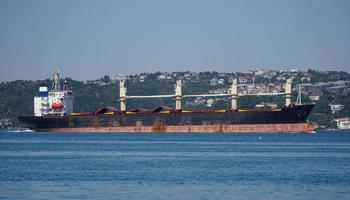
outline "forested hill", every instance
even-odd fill
[[[226,89],[230,86],[229,79],[235,76],[244,78],[249,80],[249,76],[240,74],[211,72],[194,73],[186,72],[179,72],[175,74],[158,72],[151,74],[141,74],[127,77],[126,85],[128,95],[173,94],[175,81],[179,78],[184,79],[183,94],[202,94],[211,91]],[[111,80],[110,76],[105,76],[100,79],[93,81],[77,81],[70,78],[65,79],[73,90],[75,98],[74,107],[74,112],[93,112],[105,105],[112,106],[119,108],[118,95],[119,97],[119,86],[117,80]],[[9,118],[16,123],[18,116],[29,115],[33,115],[33,98],[37,93],[39,86],[44,84],[51,87],[52,81],[48,79],[47,80],[31,81],[20,80],[0,83],[0,116],[4,116]],[[324,91],[318,101],[309,119],[316,122],[324,128],[329,128],[334,127],[333,118],[338,117],[350,116],[350,93],[335,94]],[[230,103],[229,98],[214,98],[212,105],[209,106],[204,102],[208,99],[189,99],[183,100],[183,105],[184,109],[230,109]],[[253,108],[257,103],[264,102],[272,102],[282,107],[284,99],[280,97],[258,97],[250,96],[248,97],[240,97],[238,103],[239,108]],[[138,107],[151,108],[159,104],[164,104],[174,108],[174,103],[173,99],[168,98],[166,99],[132,99],[127,101],[127,108],[136,108]],[[265,76],[261,76],[254,74],[256,84],[274,81],[272,84],[283,84],[284,80],[278,80],[280,73],[269,79]],[[335,101],[346,106],[341,112],[332,114],[328,104]],[[332,76],[327,76],[333,80],[347,80],[349,74],[343,72],[338,75],[333,73]],[[320,77],[316,71],[309,71],[311,83],[313,76],[323,80],[328,78],[323,73]],[[295,82],[303,83],[305,75],[298,73],[294,75]],[[303,97],[304,102],[311,103],[306,94]],[[292,74],[284,74],[286,77]],[[296,94],[292,97],[296,100]]]
[[[4,82],[0,83],[0,116],[10,117],[13,121],[17,116],[28,115],[32,115],[33,111],[33,98],[37,93],[40,85],[44,84],[51,86],[51,80],[39,81],[32,81],[16,80],[18,81]],[[68,85],[71,87],[74,93],[74,112],[93,112],[104,105],[119,107],[118,97],[119,95],[119,87],[118,83],[94,81],[85,82],[81,81],[77,81],[67,78]],[[174,93],[174,82],[154,80],[150,80],[142,83],[132,83],[127,81],[126,85],[128,90],[128,95],[139,95],[162,94],[170,94]],[[159,104],[164,104],[173,107],[173,99],[139,99],[135,100],[131,99],[127,103],[128,108],[133,108],[140,107],[151,108]],[[202,93],[207,92],[208,88],[213,88],[207,83],[189,83],[183,90],[188,93],[192,92],[197,93]]]

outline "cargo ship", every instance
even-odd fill
[[[314,125],[306,120],[315,105],[303,105],[300,103],[292,103],[291,99],[292,85],[292,79],[287,79],[285,86],[285,92],[281,93],[266,93],[248,94],[251,95],[283,95],[285,98],[285,104],[282,108],[256,109],[237,109],[237,102],[239,97],[247,94],[239,94],[237,89],[238,85],[237,79],[233,79],[229,93],[217,94],[208,94],[182,95],[182,84],[181,80],[177,80],[175,85],[174,94],[164,95],[134,96],[128,96],[126,93],[125,80],[119,80],[119,95],[120,109],[110,106],[102,107],[95,112],[85,113],[79,113],[73,112],[73,106],[74,96],[66,81],[61,89],[59,71],[55,71],[53,75],[53,82],[50,92],[47,86],[40,86],[38,93],[34,98],[34,116],[23,116],[18,118],[24,127],[37,131],[44,132],[131,132],[139,133],[150,132],[185,133],[274,133],[307,132],[313,132],[315,129]],[[227,97],[231,99],[231,109],[213,110],[182,110],[181,103],[183,98],[203,97],[214,96]],[[138,108],[130,109],[126,109],[126,101],[133,98],[173,98],[175,101],[175,109],[162,105],[157,106],[152,109]]]

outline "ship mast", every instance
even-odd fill
[[[291,98],[292,86],[291,88],[292,82],[292,78],[290,78],[286,80],[285,87],[285,106],[287,107],[291,105]]]
[[[53,74],[53,82],[51,90],[54,91],[59,91],[61,90],[59,80],[60,73],[59,69],[56,68]]]
[[[296,103],[296,105],[302,105],[301,90],[301,85],[298,85],[298,95]]]
[[[119,85],[120,83],[119,87],[120,85],[119,89],[120,95],[120,109],[122,112],[126,112],[126,95],[127,89],[125,87],[125,80],[120,80]]]
[[[176,82],[175,89],[175,106],[177,111],[181,111],[181,107],[182,91],[182,85],[181,80],[177,80]]]
[[[238,108],[237,104],[238,94],[237,86],[238,84],[237,78],[234,78],[232,83],[231,90],[231,109],[233,110],[237,110]]]

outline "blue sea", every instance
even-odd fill
[[[326,131],[312,134],[163,134],[142,134],[138,133],[128,134],[78,134],[22,132],[0,132],[0,199],[36,199],[140,199],[144,200],[163,199],[292,199],[350,199],[350,132]]]

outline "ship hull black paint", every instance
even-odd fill
[[[237,111],[215,112],[208,111],[206,112],[182,112],[160,113],[154,113],[120,114],[108,115],[104,114],[98,115],[76,116],[50,117],[36,117],[32,116],[24,117],[19,117],[19,121],[24,124],[25,127],[35,130],[55,128],[74,128],[97,127],[116,127],[139,126],[153,126],[158,124],[162,124],[168,126],[201,125],[212,125],[223,124],[227,125],[262,124],[278,124],[301,123],[305,123],[308,116],[315,105],[302,105],[280,109],[282,110],[267,110],[261,111],[255,110]]]

